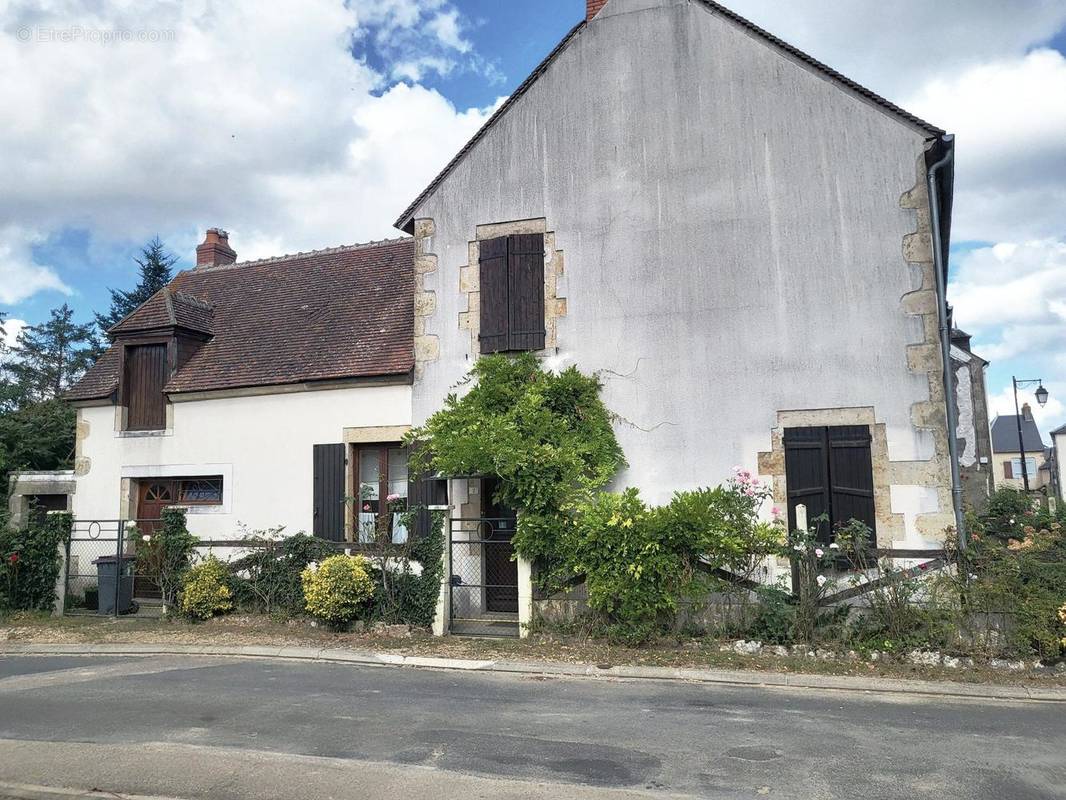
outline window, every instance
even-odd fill
[[[149,344],[145,345],[131,345],[125,347],[124,404],[127,410],[126,429],[131,431],[146,430],[163,430],[166,426],[166,401],[163,389],[166,378],[166,344]]]
[[[852,519],[860,520],[876,533],[870,432],[868,426],[819,426],[784,429],[784,440],[789,528],[796,528],[795,507],[801,504],[806,505],[808,525],[814,525],[817,518],[825,514],[829,523],[818,523],[817,538],[824,543],[832,542],[833,528]]]
[[[1004,478],[1008,478],[1022,479],[1023,475],[1021,458],[1017,457],[1008,462],[1004,462]],[[1025,472],[1031,480],[1037,476],[1037,470],[1036,459],[1031,457],[1026,457],[1025,462]]]
[[[222,504],[223,480],[221,476],[182,479],[178,481],[178,503],[182,505],[218,505]]]
[[[355,482],[358,513],[357,518],[358,541],[366,543],[373,542],[379,530],[391,530],[391,542],[399,544],[407,541],[408,532],[401,522],[401,513],[407,509],[408,487],[408,454],[406,449],[398,445],[360,445],[355,447]]]
[[[544,271],[544,234],[517,234],[481,241],[479,249],[480,321],[480,350],[482,354],[511,351],[538,350],[545,346]]]

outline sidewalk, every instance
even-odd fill
[[[0,657],[12,655],[114,655],[133,656],[166,655],[202,655],[283,659],[383,667],[387,666],[578,678],[677,681],[713,684],[809,689],[1004,700],[1066,702],[1066,688],[993,685],[942,681],[730,670],[640,666],[588,665],[509,660],[476,660],[383,653],[344,649],[291,646],[243,646],[119,643],[91,644],[20,644],[16,642],[0,642]]]

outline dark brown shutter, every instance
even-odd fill
[[[447,481],[439,478],[432,472],[417,473],[409,467],[408,490],[408,507],[419,507],[419,511],[415,517],[413,525],[413,536],[417,538],[425,535],[429,532],[433,514],[427,509],[431,506],[440,506],[447,505]],[[419,445],[416,443],[411,446],[410,451],[412,455]]]
[[[344,505],[346,465],[345,444],[315,444],[313,448],[313,532],[315,536],[334,541],[341,541],[345,540],[344,531],[345,509]]]
[[[126,357],[125,374],[127,417],[127,430],[163,430],[166,426],[166,403],[163,389],[166,379],[166,344],[161,344],[127,346],[125,350]]]
[[[1013,477],[1012,461],[1008,460],[1003,463],[1004,471],[1004,477],[1008,479],[1014,478]]]
[[[506,351],[509,347],[509,329],[508,236],[481,241],[479,248],[480,324],[480,353],[485,354]]]
[[[510,351],[542,350],[545,344],[544,303],[544,234],[522,234],[509,236],[508,245]]]
[[[828,440],[826,427],[807,427],[803,428],[785,428],[784,441],[789,530],[796,530],[796,505],[806,505],[808,526],[814,525],[817,517],[830,512],[830,500],[828,466]],[[818,537],[826,541],[831,534],[829,525],[821,521],[818,528]]]
[[[874,506],[874,491],[871,450],[871,435],[868,426],[830,426],[828,430],[829,454],[829,470],[831,489],[831,513],[834,524],[842,524],[854,519],[864,522],[874,533],[876,529]]]

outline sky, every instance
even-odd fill
[[[224,227],[241,260],[396,236],[392,221],[584,13],[584,0],[319,0],[198,0],[131,3],[127,0],[0,0],[0,105],[7,110],[0,134],[0,304],[9,317],[8,336],[68,301],[83,321],[108,305],[108,287],[129,288],[136,280],[135,254],[155,234],[189,267],[206,227]],[[991,412],[1014,413],[1010,377],[1043,378],[1052,400],[1034,411],[1044,433],[1066,422],[1066,0],[893,0],[731,0],[732,9],[915,114],[955,134],[957,161],[949,296],[959,325],[974,335],[973,349],[987,359]]]

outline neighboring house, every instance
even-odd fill
[[[1050,472],[1043,468],[1047,459],[1046,449],[1029,404],[1022,405],[1020,418],[1021,443],[1019,439],[1019,415],[998,415],[993,421],[991,427],[995,482],[997,487],[1024,488],[1023,463],[1020,444],[1024,447],[1025,455],[1024,467],[1027,473],[1030,490],[1040,489],[1050,483]]]
[[[1060,502],[1066,499],[1066,424],[1051,431],[1050,465],[1053,482],[1053,494]]]
[[[987,404],[986,371],[989,363],[971,350],[971,335],[958,329],[952,329],[951,361],[954,369],[957,418],[958,455],[965,502],[971,508],[980,508],[994,488],[994,481],[990,426]]]
[[[80,519],[153,516],[166,504],[187,504],[194,533],[230,538],[239,523],[355,540],[383,509],[382,496],[408,490],[400,436],[436,411],[481,354],[530,350],[554,368],[572,364],[600,376],[629,465],[614,485],[638,487],[648,502],[666,502],[674,491],[722,483],[737,463],[761,475],[794,525],[798,504],[836,524],[854,517],[868,522],[882,547],[936,548],[953,522],[952,452],[957,443],[972,485],[985,480],[980,459],[983,362],[956,342],[956,364],[950,367],[945,283],[952,196],[952,138],[709,0],[588,0],[587,14],[396,221],[409,238],[236,264],[225,233],[212,229],[198,251],[198,263],[112,330],[113,347],[72,393],[79,407],[74,512]],[[442,607],[449,619],[509,625],[529,613],[530,565],[509,557],[513,512],[495,505],[489,478],[448,476],[453,519]]]
[[[73,512],[80,520],[155,519],[166,505],[188,506],[191,530],[204,538],[234,538],[242,524],[253,530],[285,526],[288,532],[306,531],[335,540],[353,534],[353,511],[345,496],[361,496],[360,517],[371,520],[388,492],[407,493],[407,469],[399,441],[410,425],[412,352],[412,241],[405,238],[238,263],[224,231],[211,229],[197,251],[197,263],[109,331],[113,345],[68,395],[78,408]]]
[[[396,221],[416,242],[414,423],[428,418],[481,353],[533,350],[552,365],[573,365],[603,377],[605,402],[619,417],[617,431],[629,464],[615,484],[637,486],[649,502],[665,502],[674,491],[720,483],[737,463],[773,482],[775,497],[794,521],[797,503],[837,524],[855,516],[871,524],[882,546],[933,547],[954,522],[939,312],[946,312],[933,259],[944,275],[951,202],[951,168],[934,172],[939,227],[933,231],[927,185],[928,168],[951,150],[952,138],[717,5],[703,0],[589,0],[588,13]],[[455,481],[451,500],[467,515],[484,513],[485,502],[468,493],[468,482]]]

